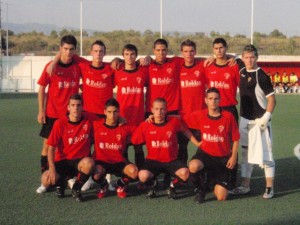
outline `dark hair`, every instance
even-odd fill
[[[212,45],[214,46],[216,44],[221,44],[225,47],[227,48],[227,43],[225,39],[223,38],[218,38],[214,39],[214,40]]]
[[[157,44],[158,45],[165,45],[166,47],[167,48],[168,48],[168,44],[166,40],[164,39],[157,39],[154,43],[153,48],[155,48]]]
[[[83,99],[81,95],[79,94],[75,94],[71,95],[69,99],[69,104],[71,100],[80,100],[83,105]]]
[[[250,53],[253,52],[256,57],[258,57],[258,53],[256,47],[254,45],[250,44],[246,45],[243,49],[243,53],[241,54],[244,54],[246,52]]]
[[[66,35],[61,38],[61,42],[60,45],[63,46],[65,44],[70,44],[74,46],[76,50],[77,45],[77,41],[75,37],[72,35]]]
[[[182,50],[184,46],[189,46],[194,48],[194,50],[196,50],[196,46],[195,42],[190,40],[191,39],[186,39],[188,40],[183,41],[180,46],[180,50]]]
[[[220,93],[218,89],[214,87],[212,87],[206,90],[206,96],[210,93],[217,93],[220,97]]]
[[[136,46],[132,44],[127,44],[123,47],[122,51],[122,55],[124,55],[125,50],[131,51],[135,52],[136,56],[138,55],[138,50]]]
[[[107,100],[105,104],[105,109],[110,106],[113,106],[117,108],[118,110],[120,107],[120,105],[118,101],[114,98],[111,98]]]
[[[106,53],[106,47],[103,41],[99,40],[94,41],[91,45],[91,50],[93,46],[96,45],[102,46],[104,49],[104,53]]]

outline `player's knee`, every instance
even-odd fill
[[[178,176],[181,180],[186,181],[187,181],[189,176],[189,170],[186,168],[182,168],[175,172],[176,176]]]
[[[93,180],[94,179],[96,181],[101,180],[99,179],[105,176],[105,171],[103,167],[99,165],[97,165],[94,170]]]
[[[196,173],[201,170],[203,169],[203,165],[201,161],[196,159],[192,160],[191,160],[189,164],[189,171],[192,173]]]
[[[47,169],[41,176],[41,182],[45,187],[49,187],[50,185],[49,175],[49,171]]]
[[[150,171],[145,170],[141,170],[140,172],[139,170],[138,176],[140,181],[144,183],[145,182],[151,179],[153,176],[150,172]]]
[[[90,174],[94,169],[95,163],[94,165],[94,161],[93,159],[89,157],[86,157],[82,159],[78,165],[78,170],[86,174]]]
[[[125,170],[125,174],[129,177],[133,179],[136,179],[138,175],[138,169],[135,165],[131,164],[130,164],[126,166]]]
[[[216,185],[214,189],[214,193],[218,201],[225,201],[227,199],[228,195],[228,190],[222,186],[220,185]]]

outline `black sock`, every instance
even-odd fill
[[[48,160],[47,156],[45,156],[41,155],[40,164],[41,162],[41,173],[42,173],[49,169]]]
[[[129,178],[125,177],[123,177],[117,180],[117,184],[119,187],[123,187],[127,185],[128,185],[129,181]]]
[[[195,173],[190,173],[190,180],[194,186],[196,188],[200,191],[204,193],[205,193],[205,176],[204,172],[200,171],[199,171]]]
[[[75,182],[72,189],[77,190],[81,190],[82,187],[88,179],[89,179],[90,175],[82,173],[83,172],[79,172],[78,174]]]

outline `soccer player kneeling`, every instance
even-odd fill
[[[196,153],[193,157],[189,164],[190,178],[195,187],[196,194],[195,199],[195,203],[203,203],[205,196],[205,171],[214,187],[214,193],[218,200],[223,201],[227,199],[230,182],[230,177],[231,171],[235,166],[237,162],[237,154],[240,135],[236,121],[234,117],[231,113],[219,108],[220,94],[216,88],[209,88],[206,93],[205,101],[207,105],[207,109],[191,113],[186,119],[191,122],[192,128],[201,130],[201,143]]]
[[[100,185],[100,189],[97,195],[98,198],[102,198],[106,195],[108,188],[108,183],[105,177],[108,174],[113,174],[120,177],[117,181],[117,195],[119,198],[123,198],[127,197],[127,189],[130,179],[135,180],[138,174],[138,169],[135,165],[124,158],[124,152],[126,148],[127,141],[137,126],[121,125],[119,123],[120,118],[119,113],[120,106],[117,100],[113,99],[108,99],[105,105],[104,113],[106,117],[104,122],[99,120],[94,122],[93,126],[94,130],[94,142],[95,149],[93,155],[93,157],[96,163],[96,171],[93,178]]]
[[[49,145],[48,154],[49,170],[45,171],[42,176],[42,184],[47,187],[54,184],[56,187],[56,193],[59,198],[64,198],[67,179],[77,176],[74,184],[72,188],[72,196],[75,197],[76,201],[82,202],[84,200],[81,193],[81,189],[84,184],[89,178],[94,169],[94,163],[93,159],[89,157],[90,153],[92,123],[82,113],[83,105],[81,96],[78,94],[74,94],[69,98],[68,108],[69,114],[66,116],[56,121],[49,137],[47,144]]]
[[[170,117],[166,118],[167,108],[167,102],[162,98],[157,98],[152,102],[153,123],[147,122],[141,123],[132,136],[132,144],[139,144],[146,143],[148,154],[144,164],[139,172],[139,178],[142,183],[146,184],[150,189],[147,195],[148,198],[152,198],[156,196],[155,187],[157,183],[156,177],[161,173],[168,173],[175,177],[171,182],[167,191],[168,197],[175,199],[176,197],[175,187],[181,182],[186,182],[189,176],[189,171],[186,165],[180,160],[178,160],[178,149],[177,132],[183,132],[190,141],[197,146],[200,144],[191,133],[181,122],[177,117]]]

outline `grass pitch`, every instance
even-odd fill
[[[275,198],[268,200],[261,199],[264,191],[264,175],[262,170],[256,167],[253,174],[251,189],[251,194],[240,197],[233,197],[225,202],[217,202],[211,193],[207,195],[205,204],[200,205],[194,204],[192,190],[186,187],[180,190],[181,199],[175,200],[167,199],[166,194],[162,189],[158,193],[158,197],[150,200],[146,199],[145,194],[138,194],[135,185],[130,185],[130,196],[125,199],[118,199],[114,193],[100,200],[96,198],[96,190],[91,190],[83,194],[88,201],[81,203],[76,202],[71,196],[70,190],[65,191],[67,196],[63,199],[58,199],[52,191],[39,196],[35,191],[40,183],[40,162],[39,164],[42,140],[38,135],[40,128],[36,121],[37,111],[37,100],[36,95],[26,94],[0,94],[0,101],[1,105],[0,112],[0,154],[1,158],[0,169],[0,204],[1,210],[0,225],[19,224],[65,224],[106,225],[147,224],[151,225],[162,224],[245,224],[249,225],[264,224],[300,224],[300,161],[292,155],[294,146],[300,142],[299,114],[300,96],[286,95],[277,96],[277,105],[272,120],[274,140],[274,154],[276,161]],[[195,148],[190,145],[189,152],[190,157],[194,154]]]

